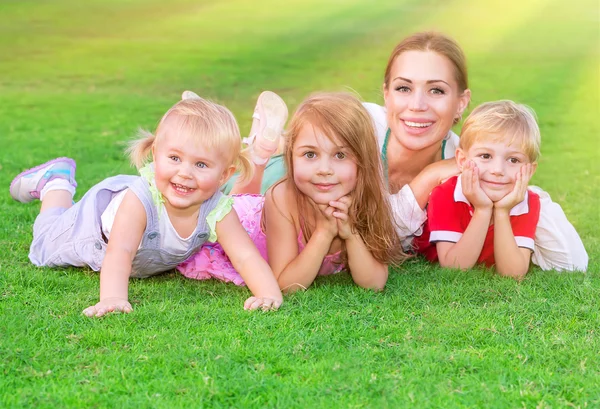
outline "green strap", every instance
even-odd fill
[[[446,159],[445,156],[445,151],[447,140],[448,139],[444,139],[442,143],[442,149],[441,156],[442,160]]]
[[[384,171],[384,179],[386,183],[386,186],[389,191],[388,170],[387,150],[388,146],[389,138],[391,131],[389,127],[386,132],[381,154],[381,160],[383,165]]]
[[[389,139],[391,132],[390,128],[388,128],[385,136],[381,154],[381,160],[383,165],[384,171],[384,177],[386,184],[389,190],[388,170],[388,166],[387,153]],[[446,159],[445,156],[445,151],[447,139],[442,140],[442,149],[441,156],[442,160]]]

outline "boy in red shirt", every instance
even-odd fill
[[[540,132],[533,112],[526,106],[509,101],[483,103],[471,113],[464,123],[456,156],[457,163],[462,173],[446,181],[432,191],[427,210],[428,218],[424,233],[415,242],[418,251],[422,253],[431,261],[439,260],[441,266],[468,269],[479,263],[494,266],[500,275],[522,278],[527,273],[534,245],[534,238],[540,212],[540,200],[538,195],[527,189],[529,181],[535,171],[540,150]]]

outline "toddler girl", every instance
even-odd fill
[[[132,161],[140,170],[140,176],[120,175],[106,179],[90,189],[79,202],[71,204],[75,189],[75,162],[68,158],[58,158],[22,173],[11,182],[10,193],[14,199],[25,203],[37,199],[42,201],[40,213],[35,222],[29,258],[36,266],[87,266],[100,273],[100,301],[82,311],[87,316],[100,316],[113,311],[129,312],[133,309],[128,301],[128,277],[148,277],[172,269],[195,253],[207,242],[218,242],[248,285],[253,294],[244,304],[245,309],[277,309],[283,300],[271,270],[243,229],[232,207],[232,200],[218,191],[238,166],[247,179],[252,169],[246,154],[242,154],[239,130],[233,114],[224,107],[199,98],[177,102],[163,117],[154,134],[143,132],[142,138],[132,143],[129,151]],[[153,162],[143,166],[151,154]]]

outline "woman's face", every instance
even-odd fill
[[[413,151],[420,151],[433,146],[438,146],[451,129],[454,119],[460,116],[468,104],[470,97],[470,90],[461,92],[455,79],[455,68],[449,59],[433,51],[406,51],[396,57],[391,69],[388,87],[384,89],[384,95],[388,124],[392,134],[402,146]]]

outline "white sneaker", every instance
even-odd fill
[[[202,98],[192,91],[187,90],[182,93],[182,100],[195,99],[202,99]]]
[[[276,94],[270,91],[264,91],[258,98],[253,117],[254,118],[249,137],[244,139],[243,142],[247,143],[251,148],[253,162],[258,165],[265,164],[274,153],[276,153],[279,147],[279,140],[288,117],[288,109],[283,99]]]
[[[10,194],[13,199],[23,203],[27,203],[40,198],[41,191],[48,182],[57,178],[61,178],[67,180],[74,188],[78,186],[75,180],[76,163],[73,159],[63,157],[52,160],[30,169],[23,172],[14,178],[10,186]]]

